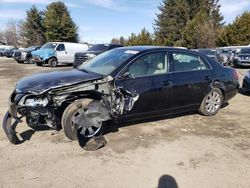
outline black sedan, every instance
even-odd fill
[[[164,114],[171,114],[189,111],[196,111],[206,116],[215,115],[220,109],[222,104],[233,98],[237,94],[239,86],[237,72],[233,69],[224,67],[215,61],[202,54],[183,49],[147,46],[139,47],[126,47],[114,49],[103,53],[97,56],[81,66],[77,69],[38,74],[21,79],[17,84],[15,89],[10,97],[9,108],[4,118],[3,125],[4,130],[7,136],[12,143],[20,142],[15,134],[15,128],[22,117],[26,116],[27,125],[33,128],[43,125],[56,129],[62,126],[67,137],[72,140],[77,139],[77,134],[90,138],[99,135],[108,124],[109,120],[125,121],[129,119],[141,119]]]

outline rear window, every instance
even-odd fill
[[[209,69],[206,64],[201,57],[197,55],[184,53],[180,52],[175,52],[177,53],[173,53],[174,67],[174,71],[177,72],[187,71],[204,70]]]

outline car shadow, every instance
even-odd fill
[[[174,177],[173,177],[169,175],[162,175],[159,180],[158,183],[158,184],[157,188],[178,188],[178,185]]]
[[[239,93],[245,96],[250,96],[250,92],[248,92],[244,90],[241,88],[239,89]]]
[[[110,125],[106,127],[103,135],[104,135],[115,132],[119,132],[119,128],[121,128],[138,124],[154,122],[155,121],[159,121],[169,119],[179,118],[177,117],[192,115],[197,114],[197,112],[192,112],[192,111],[190,112],[185,112],[176,114],[168,115],[163,115],[156,117],[150,117],[145,119],[145,117],[142,119],[138,120],[134,120],[118,121],[112,121],[108,122],[108,125]]]

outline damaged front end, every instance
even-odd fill
[[[76,101],[79,101],[85,99],[91,99],[92,103],[88,107],[87,111],[82,110],[80,118],[71,120],[78,126],[75,127],[78,131],[80,128],[83,133],[83,127],[87,124],[93,124],[112,119],[114,119],[132,109],[139,96],[134,90],[134,92],[128,91],[123,88],[114,86],[114,77],[108,76],[103,78],[86,82],[74,84],[70,84],[58,87],[52,87],[42,92],[37,93],[33,92],[28,92],[24,93],[17,89],[11,94],[9,101],[9,111],[6,112],[3,122],[3,128],[10,142],[16,145],[19,141],[15,130],[18,123],[22,122],[21,118],[26,117],[26,122],[28,126],[34,129],[40,126],[47,126],[53,129],[60,129],[62,116],[65,110],[68,106]],[[78,107],[81,111],[81,106]]]

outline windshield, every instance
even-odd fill
[[[124,62],[137,53],[139,52],[137,51],[128,50],[122,49],[115,49],[103,53],[90,60],[84,64],[79,67],[80,70],[83,70],[92,72],[104,75],[108,75],[110,74]]]
[[[55,49],[55,48],[57,44],[55,43],[48,43],[44,44],[41,48],[42,49]]]
[[[241,49],[240,54],[250,54],[250,48],[246,48],[248,49]]]
[[[108,47],[110,46],[103,44],[96,44],[98,45],[94,45],[87,50],[90,51],[103,51],[108,50]]]

